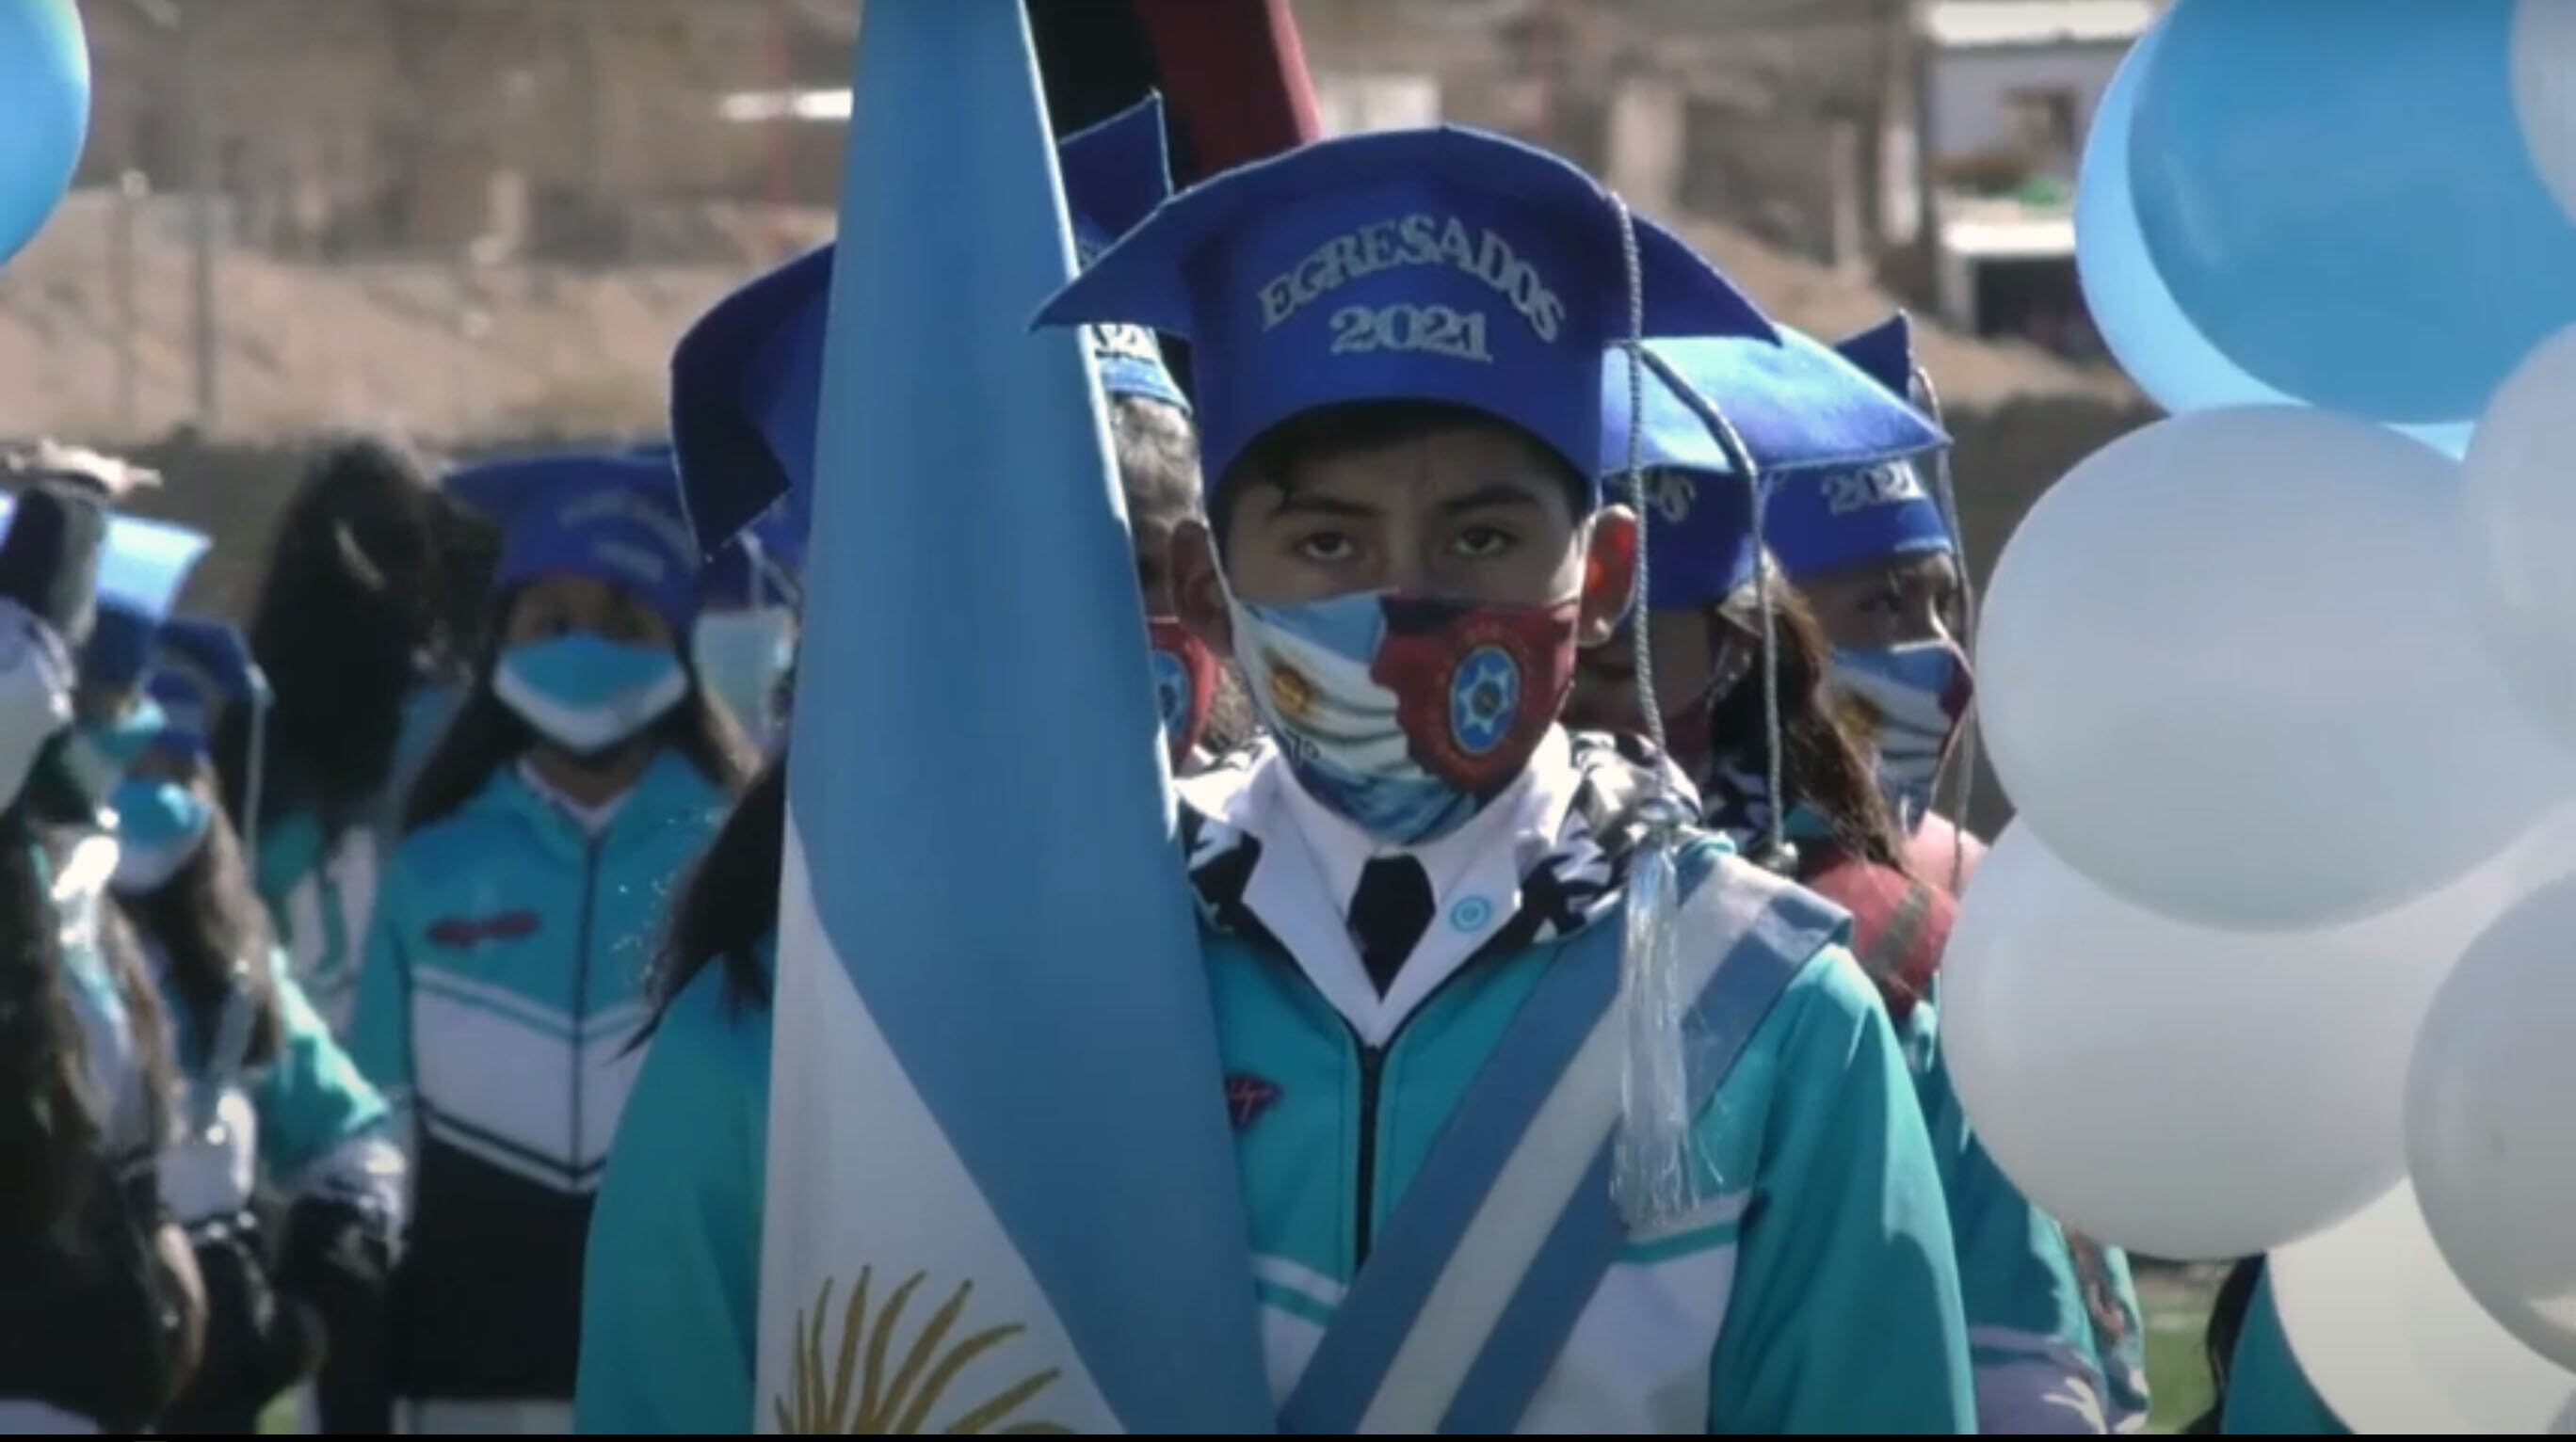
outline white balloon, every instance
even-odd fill
[[[2354,920],[2422,895],[2474,868],[2576,786],[2576,767],[2521,716],[2472,624],[2457,465],[2425,445],[2347,416],[2293,407],[2244,407],[2189,413],[2130,434],[2089,457],[2038,501],[2000,557],[1979,628],[1979,712],[1989,753],[2020,814],[2058,855],[2116,894],[2181,919],[2235,929],[2297,928]]]
[[[2511,31],[2511,88],[2518,121],[2533,165],[2562,208],[2576,219],[2576,7],[2559,0],[2518,0]]]
[[[2408,1159],[2422,1210],[2436,1242],[2470,1294],[2520,1340],[2564,1367],[2576,1369],[2576,1104],[2576,1047],[2569,1044],[2569,1025],[2576,1020],[2576,963],[2567,948],[2576,932],[2576,878],[2528,895],[2476,939],[2434,999],[2413,1056],[2406,1110]]]
[[[2435,1248],[2411,1186],[2402,1184],[2336,1227],[2272,1253],[2268,1267],[2284,1332],[2309,1385],[2354,1433],[2565,1434],[2576,1419],[2576,1374],[2560,1368],[2514,1338],[2469,1295]]]
[[[2528,861],[2520,849],[2425,899],[2361,923],[2308,933],[2236,933],[2197,928],[2141,909],[2092,885],[2017,821],[2002,833],[1962,903],[1942,965],[1940,1041],[1958,1093],[1990,1154],[2032,1201],[2076,1230],[2149,1256],[2181,1260],[2223,1259],[2264,1251],[2345,1217],[2401,1178],[2404,1063],[2435,989],[2470,939],[2518,896]],[[2551,841],[2576,856],[2576,836]]]
[[[2466,458],[2463,494],[2467,534],[2474,549],[2479,620],[2512,693],[2547,734],[2564,746],[2576,749],[2576,564],[2576,490],[2566,483],[2576,444],[2576,328],[2570,328],[2538,347],[2498,392],[2481,419]]]

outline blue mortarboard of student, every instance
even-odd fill
[[[1969,659],[1957,638],[1963,582],[1943,497],[1936,493],[1932,465],[1948,440],[1945,436],[1908,454],[1797,472],[1774,489],[1765,517],[1766,542],[1807,603],[1833,652],[1829,686],[1848,723],[1872,741],[1881,786],[1902,825],[1919,835],[1933,823],[1933,793],[1960,741],[1974,689]],[[1915,361],[1910,323],[1902,314],[1840,344],[1841,352],[1892,396],[1912,396]],[[1942,854],[1940,874],[1950,871],[1947,821],[1939,821],[1931,850]]]
[[[682,340],[673,357],[671,429],[688,512],[702,546],[712,553],[710,594],[725,594],[732,574],[758,573],[754,557],[800,559],[809,522],[824,330],[835,247],[827,245],[755,280],[712,308]],[[1199,505],[1198,457],[1187,399],[1167,368],[1157,336],[1143,327],[1110,323],[1086,329],[1105,395],[1136,550],[1142,599],[1153,624],[1158,682],[1177,764],[1195,753],[1221,682],[1216,659],[1172,619],[1164,584],[1169,536]],[[1088,264],[1171,193],[1162,103],[1152,96],[1067,138],[1057,148],[1078,257]],[[721,642],[747,685],[752,649],[768,645],[747,620]],[[720,547],[747,534],[759,548],[738,558]]]
[[[1576,642],[1602,639],[1623,609],[1636,535],[1627,514],[1597,510],[1604,350],[1631,333],[1741,335],[1768,346],[1777,336],[1754,306],[1674,235],[1635,217],[1581,170],[1531,147],[1471,130],[1451,128],[1340,138],[1223,175],[1169,200],[1042,308],[1043,324],[1139,323],[1189,340],[1213,537],[1200,530],[1176,557],[1181,613],[1212,643],[1229,646],[1300,784],[1326,808],[1379,841],[1410,846],[1456,830],[1516,780],[1550,732],[1570,683]],[[1630,315],[1629,237],[1644,314]]]
[[[591,757],[616,749],[696,694],[687,649],[700,606],[701,576],[697,547],[680,515],[668,461],[650,455],[552,454],[490,462],[453,472],[444,482],[452,497],[496,523],[503,539],[493,583],[499,647],[489,678],[490,694],[548,741],[570,756]]]
[[[1633,398],[1628,354],[1614,348],[1604,371],[1601,473],[1615,494],[1625,494],[1631,458],[1641,475],[1658,705],[1675,759],[1707,788],[1713,782],[1714,718],[1724,712],[1760,725],[1760,716],[1727,705],[1752,674],[1762,634],[1754,584],[1760,548],[1754,535],[1751,490],[1703,412],[1720,409],[1755,465],[1771,508],[1817,473],[1866,469],[1906,458],[1944,442],[1939,428],[1842,353],[1787,327],[1778,346],[1728,337],[1654,341]],[[1578,709],[1586,723],[1623,729],[1637,725],[1632,652],[1624,643],[1587,652]]]
[[[61,748],[68,788],[41,787],[52,820],[104,825],[109,797],[128,770],[165,727],[165,716],[141,686],[156,634],[192,570],[212,543],[198,531],[155,520],[110,513],[97,564],[94,613],[85,637],[77,638],[76,722]],[[117,492],[99,483],[52,480],[45,483],[83,491],[104,503]],[[0,497],[0,525],[14,513],[15,497]]]
[[[709,310],[680,341],[672,360],[672,438],[692,525],[709,553],[784,496],[785,532],[801,541],[808,528],[824,333],[835,244],[828,243],[750,282]],[[1087,261],[1147,214],[1170,190],[1162,102],[1153,96],[1066,139],[1058,148],[1078,254]],[[1108,393],[1151,398],[1187,409],[1150,333],[1114,326],[1094,329],[1094,355]]]

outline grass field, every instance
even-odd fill
[[[2202,1349],[2209,1310],[2224,1268],[2141,1268],[2136,1276],[2147,1327],[2148,1363],[2152,1401],[2151,1431],[2170,1434],[2199,1415],[2210,1403],[2210,1384]]]

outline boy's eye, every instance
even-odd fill
[[[1321,563],[1333,563],[1349,559],[1356,554],[1356,547],[1349,537],[1341,533],[1328,531],[1312,533],[1301,538],[1295,544],[1296,552],[1305,559]]]
[[[1499,527],[1480,525],[1464,528],[1457,537],[1456,548],[1463,555],[1478,558],[1498,556],[1511,549],[1515,542],[1515,536]]]

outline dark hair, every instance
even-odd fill
[[[1370,400],[1330,405],[1300,413],[1268,429],[1241,451],[1222,474],[1210,504],[1210,522],[1220,548],[1224,545],[1234,504],[1249,485],[1264,484],[1287,489],[1299,467],[1401,444],[1429,432],[1459,428],[1493,430],[1517,437],[1557,475],[1564,488],[1572,516],[1583,517],[1594,505],[1592,480],[1550,446],[1525,429],[1479,409],[1450,402],[1419,400]]]
[[[84,1164],[102,1145],[101,1099],[94,1096],[87,1071],[85,1040],[71,1002],[60,942],[60,922],[49,893],[37,843],[21,802],[0,813],[0,1177],[0,1235],[21,1239],[46,1229],[77,1207],[92,1172]]]
[[[267,763],[262,820],[310,810],[333,837],[376,805],[392,771],[407,700],[424,676],[455,675],[472,650],[476,611],[497,543],[491,533],[438,491],[424,462],[387,440],[361,437],[328,441],[315,451],[275,528],[267,568],[248,623],[248,643],[274,690],[264,741]],[[218,727],[215,749],[226,810],[240,816],[251,740],[249,707],[233,707]]]
[[[173,989],[185,1003],[186,1017],[179,1019],[191,1032],[197,1056],[211,1056],[224,1010],[238,983],[254,1012],[245,1063],[258,1066],[276,1058],[284,1039],[273,969],[274,936],[265,908],[253,891],[240,844],[227,817],[218,808],[204,840],[192,857],[156,890],[119,901],[134,924],[166,954]],[[211,788],[202,775],[190,787],[211,801]],[[237,983],[235,965],[245,969]]]
[[[538,733],[495,695],[491,677],[500,652],[497,643],[485,647],[471,690],[418,773],[403,808],[402,832],[407,835],[451,814],[472,798],[499,768],[529,750]],[[655,721],[643,735],[656,746],[674,748],[711,782],[728,792],[738,791],[752,771],[752,752],[737,723],[701,689],[683,637],[674,640],[690,684],[683,701]],[[500,598],[494,616],[506,616],[516,591]]]
[[[1907,874],[1904,843],[1880,791],[1867,753],[1844,729],[1823,693],[1831,652],[1820,627],[1802,597],[1775,574],[1768,590],[1775,642],[1782,745],[1782,783],[1787,793],[1775,804],[1812,806],[1826,821],[1837,844],[1858,859]],[[1718,616],[1757,656],[1757,663],[1714,705],[1711,732],[1718,754],[1738,757],[1747,768],[1767,773],[1769,758],[1764,686],[1758,655],[1763,625],[1758,589],[1747,586],[1718,607]]]
[[[763,765],[743,791],[674,901],[663,944],[649,974],[654,1013],[643,1034],[649,1036],[677,997],[711,961],[722,959],[728,1001],[737,1006],[768,1004],[770,989],[755,950],[776,928],[786,820],[786,747]]]
[[[2217,1292],[2203,1338],[2204,1355],[2212,1386],[2209,1408],[2181,1429],[2184,1435],[2216,1435],[2221,1429],[2235,1355],[2263,1270],[2263,1257],[2257,1256],[2237,1260]]]

